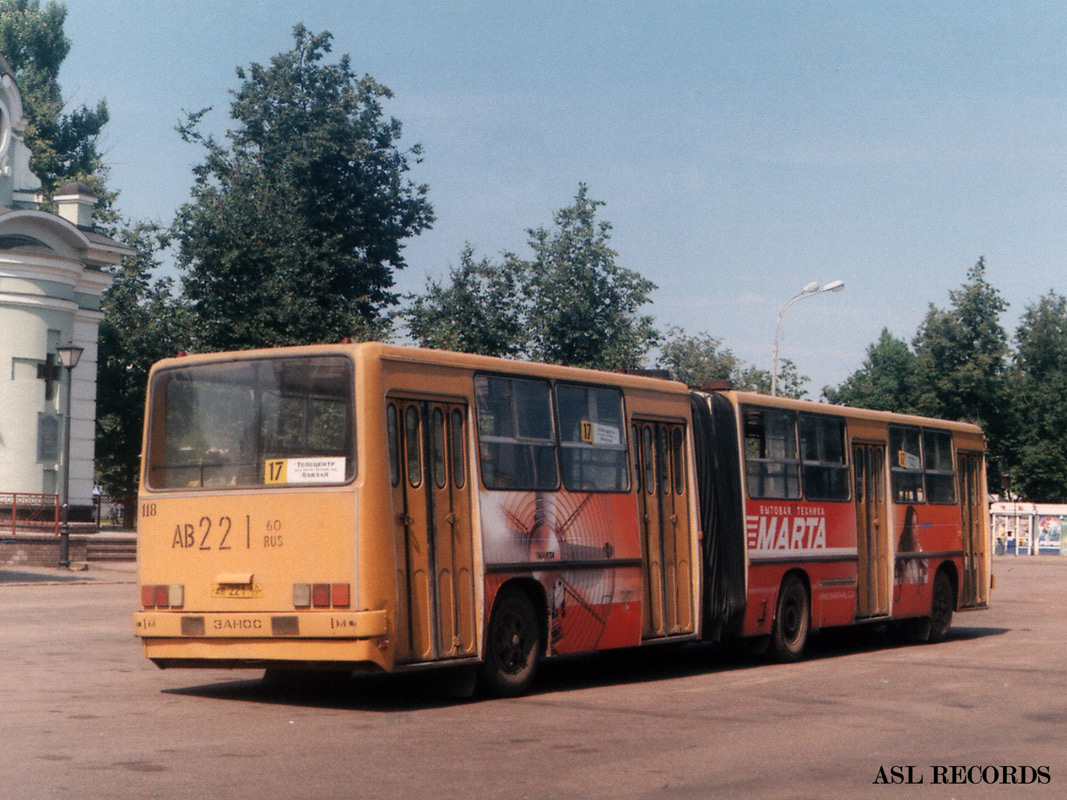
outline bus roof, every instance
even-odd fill
[[[681,394],[688,394],[690,390],[685,384],[657,377],[563,366],[449,351],[373,342],[316,345],[192,354],[162,360],[153,365],[153,372],[164,369],[186,367],[202,364],[233,362],[272,357],[319,355],[330,353],[343,353],[352,356],[357,362],[374,360],[445,366],[482,372],[508,373],[536,377],[556,377],[578,382],[609,384],[627,388]]]
[[[932,427],[977,436],[983,436],[983,430],[977,425],[965,422],[956,422],[935,418],[831,404],[765,395],[753,392],[726,390],[714,392],[731,398],[736,405],[748,404],[797,410],[830,415],[843,416],[853,419],[884,423],[892,423]]]

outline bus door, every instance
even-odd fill
[[[412,661],[469,656],[475,655],[475,621],[469,461],[466,436],[467,410],[464,404],[446,401],[391,398],[387,407],[397,548],[398,632],[398,655]]]
[[[854,500],[856,508],[858,563],[857,570],[857,618],[864,618],[889,615],[889,555],[891,538],[888,523],[885,465],[885,444],[854,443],[852,449],[854,477]]]
[[[634,419],[633,424],[633,451],[641,533],[643,598],[642,638],[664,636],[693,630],[689,528],[690,524],[686,468],[685,428],[684,424],[649,421]]]
[[[958,458],[958,493],[961,515],[961,530],[964,555],[964,571],[962,583],[961,607],[971,607],[986,603],[989,599],[984,596],[986,552],[987,546],[983,531],[983,520],[984,510],[980,482],[982,478],[982,456],[959,453]]]

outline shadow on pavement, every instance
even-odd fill
[[[405,673],[381,674],[310,672],[289,675],[280,680],[243,679],[165,690],[167,694],[184,695],[252,703],[388,713],[464,705],[489,699],[474,693],[475,666],[424,669]],[[518,702],[535,700],[542,695],[592,688],[685,678],[722,672],[770,667],[766,658],[738,648],[699,643],[602,652],[582,656],[564,657],[542,663],[533,690]],[[889,652],[904,647],[943,647],[959,642],[1008,633],[1006,628],[961,627],[951,629],[945,642],[937,645],[924,645],[902,639],[898,632],[881,626],[826,630],[813,637],[805,661],[815,661],[877,651]]]
[[[0,584],[72,583],[77,582],[84,582],[88,579],[84,573],[56,570],[49,571],[44,569],[37,571],[24,568],[14,569],[0,568]]]

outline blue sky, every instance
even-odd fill
[[[348,52],[357,73],[369,73],[396,93],[385,110],[403,122],[405,144],[422,143],[425,158],[410,175],[427,184],[439,221],[407,246],[408,269],[397,277],[402,291],[421,291],[428,276],[443,277],[468,241],[479,255],[526,251],[526,228],[551,224],[551,211],[569,203],[583,181],[611,224],[619,262],[658,284],[651,310],[661,326],[716,335],[744,361],[770,368],[777,310],[809,281],[844,280],[845,291],[804,299],[784,316],[781,350],[808,377],[811,396],[856,370],[883,327],[909,341],[931,302],[943,308],[980,255],[987,259],[987,276],[1011,304],[1004,322],[1012,332],[1025,306],[1051,290],[1067,292],[1063,266],[1067,242],[1067,8],[1060,3],[792,2],[345,2],[68,0],[67,34],[74,44],[60,76],[65,93],[75,104],[107,99],[111,116],[103,144],[123,214],[168,222],[189,193],[192,166],[202,155],[173,131],[183,112],[213,106],[208,125],[224,132],[236,68],[291,48],[293,24],[334,33],[334,53]]]

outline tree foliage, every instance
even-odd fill
[[[495,264],[486,257],[476,261],[472,248],[468,245],[463,249],[459,266],[450,270],[448,286],[433,279],[428,280],[425,294],[415,297],[405,313],[410,333],[422,346],[502,357],[512,357],[522,354],[524,346],[523,304],[521,286],[521,272],[513,258],[507,258],[503,263]]]
[[[656,286],[641,275],[616,263],[617,254],[610,246],[611,223],[597,219],[597,208],[605,204],[589,198],[587,186],[581,183],[573,204],[554,213],[554,227],[527,229],[532,256],[525,259],[507,252],[500,263],[475,259],[469,246],[463,251],[460,268],[452,270],[448,286],[429,280],[425,293],[414,298],[405,313],[410,334],[419,344],[491,355],[523,356],[536,361],[609,370],[637,369],[646,353],[655,345],[658,335],[651,316],[639,314]]]
[[[659,363],[662,368],[667,369],[673,379],[694,387],[707,383],[724,380],[728,381],[738,390],[771,394],[772,372],[752,365],[747,365],[729,349],[724,347],[721,339],[704,332],[693,335],[686,334],[681,328],[673,327],[668,332],[665,342],[661,345]],[[804,384],[808,381],[807,376],[799,375],[795,363],[788,359],[782,359],[779,366],[778,391],[779,396],[799,399],[805,396]]]
[[[823,391],[824,398],[830,403],[905,413],[915,413],[915,405],[918,389],[918,381],[916,357],[906,342],[894,336],[884,327],[878,341],[868,346],[866,358],[861,368],[852,374],[838,387],[826,387]]]
[[[996,423],[1003,411],[1006,387],[1005,374],[1009,349],[1007,335],[999,319],[1007,305],[1000,293],[986,280],[984,257],[967,273],[967,282],[959,289],[950,292],[951,307],[945,310],[931,306],[913,341],[919,376],[919,390],[916,400],[918,410],[931,416],[987,423],[987,434],[994,435],[1002,427]]]
[[[194,326],[187,304],[174,294],[174,284],[170,279],[153,280],[152,274],[160,265],[161,233],[155,225],[141,224],[123,231],[121,238],[138,253],[123,260],[111,285],[101,298],[104,318],[100,326],[97,383],[97,479],[108,493],[118,497],[136,494],[145,398],[149,368],[159,359],[172,356],[192,346]]]
[[[791,359],[780,359],[777,381],[777,396],[794,399],[803,399],[808,395],[804,385],[810,380],[809,376],[800,374],[796,365]],[[756,392],[769,395],[772,389],[772,374],[770,370],[766,370],[753,365],[749,365],[741,368],[733,380],[735,387],[740,390]]]
[[[836,388],[826,387],[823,395],[831,402],[972,422],[984,428],[991,457],[1005,455],[1011,460],[1017,459],[1017,407],[1011,386],[1008,337],[999,319],[1008,306],[999,291],[988,282],[984,257],[967,272],[967,281],[959,288],[950,292],[950,306],[944,310],[932,304],[912,341],[911,349],[884,329],[878,342],[870,346],[864,366]],[[990,472],[996,478],[995,460]]]
[[[1017,424],[1013,427],[1011,469],[1014,492],[1034,502],[1067,502],[1067,297],[1051,292],[1026,308],[1015,334],[1016,346],[1013,362],[1013,396],[1017,413]]]
[[[639,314],[639,310],[648,303],[655,284],[633,271],[616,264],[617,253],[610,247],[611,223],[597,219],[597,209],[605,203],[589,198],[587,186],[581,183],[573,204],[555,212],[553,229],[542,227],[528,230],[532,258],[523,262],[524,286],[528,302],[526,317],[530,356],[537,361],[612,370],[636,368],[659,337],[651,316]]]
[[[714,381],[733,380],[743,365],[730,349],[723,347],[723,340],[706,332],[689,335],[680,328],[672,326],[660,348],[659,365],[670,373],[672,379],[683,382],[694,388]]]
[[[28,123],[24,138],[32,153],[31,169],[41,180],[47,209],[55,189],[70,181],[82,181],[99,197],[95,215],[98,221],[112,223],[116,220],[111,209],[115,194],[106,187],[107,172],[98,145],[98,138],[108,120],[107,102],[100,100],[94,108],[83,105],[67,110],[58,79],[60,68],[72,45],[63,30],[67,8],[53,0],[42,6],[39,0],[0,0],[0,50],[15,74]]]
[[[230,112],[236,126],[226,134],[227,145],[198,130],[203,111],[191,114],[179,130],[185,140],[201,145],[207,157],[196,169],[192,201],[181,208],[175,224],[179,267],[184,270],[184,287],[199,323],[203,346],[214,350],[335,341],[345,335],[363,338],[380,334],[386,322],[385,309],[398,301],[392,289],[394,271],[404,267],[403,241],[431,225],[433,215],[426,188],[404,178],[420,149],[399,150],[401,123],[384,117],[382,102],[393,93],[368,75],[357,79],[345,54],[335,63],[324,63],[333,39],[329,33],[314,34],[297,24],[292,50],[236,72],[242,84],[235,93]]]

